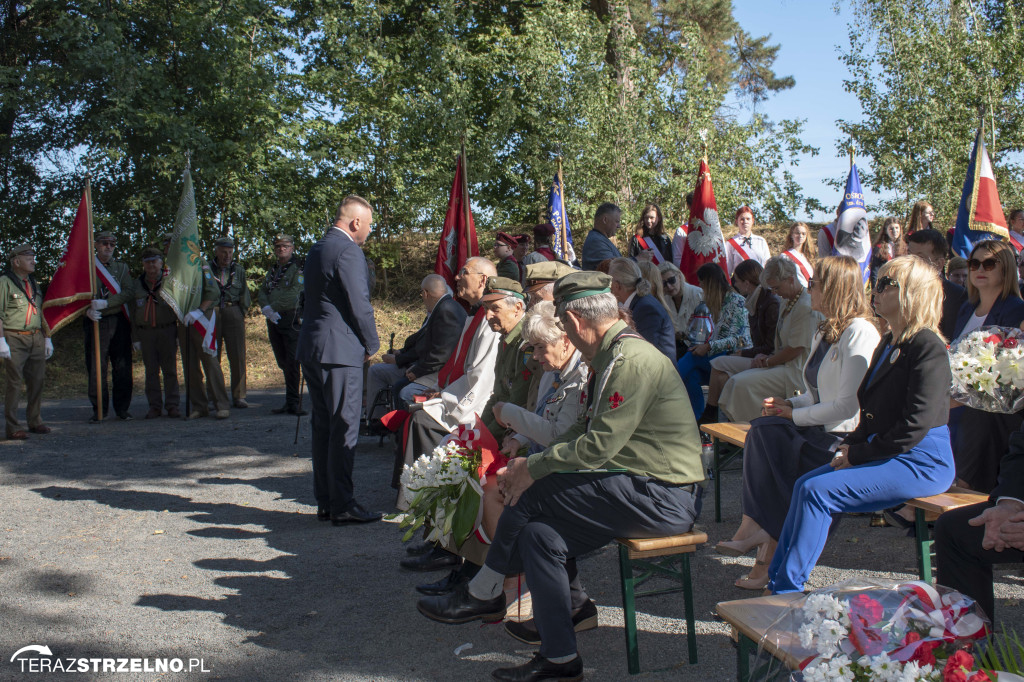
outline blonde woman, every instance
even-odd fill
[[[681,357],[685,354],[688,343],[688,335],[690,320],[697,306],[703,298],[703,293],[700,287],[687,283],[679,268],[675,264],[666,262],[658,266],[664,293],[664,301],[667,306],[675,330],[677,357]]]
[[[791,227],[786,239],[782,255],[791,260],[797,267],[797,275],[802,285],[806,287],[808,282],[813,276],[813,268],[812,264],[815,258],[815,250],[809,236],[809,228],[806,223],[796,222]]]

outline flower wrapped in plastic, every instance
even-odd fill
[[[909,682],[919,680],[941,682],[952,679],[968,682],[985,682],[990,677],[975,668],[972,652],[975,643],[990,634],[989,622],[973,600],[955,591],[918,581],[903,583],[870,580],[848,582],[813,592],[792,602],[768,629],[760,644],[757,662],[751,679],[816,682],[828,680]],[[781,651],[787,654],[778,658],[772,655]],[[789,660],[789,668],[780,659]]]
[[[1024,408],[1024,333],[1021,329],[996,326],[986,326],[959,338],[951,345],[949,350],[952,379],[951,395],[953,399],[965,405],[985,411],[999,413],[1012,413]]]

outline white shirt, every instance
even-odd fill
[[[725,248],[727,263],[727,269],[730,276],[739,264],[748,258],[755,260],[763,266],[771,256],[769,248],[765,239],[752,233],[746,237],[737,234],[733,237],[747,254],[746,258],[735,249],[730,241],[726,240]],[[750,242],[749,246],[744,242],[749,236]]]
[[[987,315],[981,315],[973,314],[966,324],[960,336],[963,337],[978,329],[983,326]]]

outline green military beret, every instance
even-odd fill
[[[285,242],[292,244],[294,244],[294,239],[291,235],[283,233],[277,233],[273,239],[273,245],[277,245],[278,243]]]
[[[34,249],[32,245],[28,243],[23,243],[17,245],[10,250],[9,255],[9,259],[13,260],[17,256],[30,252],[34,253]]]
[[[499,300],[509,296],[514,296],[519,298],[525,300],[522,287],[518,281],[504,277],[493,276],[488,278],[484,295],[482,301],[486,302]]]
[[[141,256],[143,261],[147,261],[159,258],[159,259],[163,259],[163,252],[161,249],[151,246],[143,249]]]
[[[556,305],[586,297],[610,292],[611,276],[595,271],[578,271],[564,276],[556,281],[553,294],[554,301]]]
[[[525,269],[526,291],[532,293],[540,288],[561,278],[576,271],[571,266],[559,261],[547,261],[543,262],[527,265]]]
[[[94,236],[94,241],[107,241],[116,242],[116,238],[114,234],[110,231],[100,231]]]
[[[215,247],[223,247],[230,248],[234,249],[235,245],[233,240],[229,237],[222,237],[217,239],[214,243]]]

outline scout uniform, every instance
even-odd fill
[[[521,284],[523,280],[523,270],[517,259],[512,254],[500,261],[496,268],[497,276],[507,278],[515,281]],[[497,242],[504,244],[514,251],[518,244],[516,238],[504,232],[499,232],[496,238]]]
[[[10,357],[2,360],[6,371],[5,402],[5,426],[7,438],[23,439],[28,437],[20,427],[17,416],[22,381],[26,384],[27,394],[26,417],[30,432],[46,433],[50,430],[42,422],[40,410],[46,358],[46,340],[42,330],[40,313],[43,299],[42,293],[31,273],[23,280],[9,267],[0,277],[0,319],[3,329],[3,337],[9,349]],[[10,251],[10,259],[33,250],[30,244],[20,244]]]
[[[188,366],[184,371],[188,387],[191,409],[190,418],[209,416],[211,402],[218,418],[227,418],[230,414],[231,401],[226,389],[218,355],[211,355],[202,349],[203,339],[198,330],[192,325],[178,324],[178,341],[183,357],[188,357]],[[209,265],[202,258],[200,261],[203,277],[202,301],[217,303],[220,295],[220,288],[214,281]],[[210,319],[214,310],[220,315],[216,305],[211,305],[205,315],[206,319]],[[206,385],[204,389],[203,377],[205,373]],[[186,355],[186,344],[189,350]]]
[[[304,289],[304,279],[300,260],[294,255],[285,265],[276,264],[268,272],[265,280],[258,290],[258,304],[267,317],[268,336],[278,365],[284,374],[286,390],[286,401],[284,407],[272,409],[273,413],[296,413],[299,409],[300,365],[296,357],[296,352],[301,321],[299,314],[300,307],[299,302]],[[293,237],[286,234],[277,234],[272,244],[294,243]],[[267,314],[269,306],[271,314]]]
[[[180,418],[180,392],[177,371],[177,316],[160,295],[163,278],[162,271],[160,278],[151,283],[145,273],[132,280],[121,295],[111,296],[109,302],[111,306],[127,305],[130,311],[134,337],[141,345],[142,358],[145,368],[145,392],[149,407],[146,419],[160,417],[164,408],[170,418]],[[142,251],[142,261],[163,260],[162,251],[154,247],[148,247]],[[163,377],[163,392],[161,392],[161,373]]]
[[[543,261],[525,266],[525,291],[528,302],[528,308],[533,306],[538,299],[534,296],[539,290],[552,283],[564,276],[575,271],[572,267],[560,261]],[[531,382],[528,390],[526,403],[523,407],[530,412],[536,412],[539,389],[539,385],[543,372],[539,362],[533,359],[532,352],[532,346],[527,346],[526,350],[528,354],[527,368],[531,373]]]
[[[231,378],[231,395],[234,406],[240,408],[249,407],[245,401],[246,393],[246,376],[245,313],[251,303],[250,295],[246,282],[245,269],[234,260],[225,268],[218,267],[215,259],[210,259],[209,265],[212,278],[219,290],[218,295],[213,300],[217,310],[216,333],[219,360],[223,349],[227,351]],[[234,248],[234,244],[231,238],[223,237],[215,240],[215,246]]]
[[[497,402],[506,402],[520,406],[525,406],[532,376],[527,366],[528,353],[523,347],[522,331],[523,321],[522,316],[517,324],[500,341],[494,368],[495,377],[492,394],[481,414],[482,422],[495,437],[500,444],[506,430],[497,423],[492,408]],[[525,301],[521,285],[515,280],[502,277],[490,277],[482,301],[487,302],[513,296]]]
[[[111,372],[112,404],[114,412],[123,420],[132,420],[129,410],[133,390],[131,325],[122,304],[111,305],[109,299],[118,295],[131,285],[132,278],[127,264],[112,257],[105,265],[96,259],[96,282],[98,290],[93,299],[108,300],[108,306],[99,310],[100,320],[96,323],[87,317],[82,317],[86,368],[88,380],[88,395],[92,408],[91,423],[97,423],[97,394],[94,341],[94,324],[99,326],[99,355],[101,364],[102,402],[104,418],[108,413],[107,367],[109,362]],[[116,238],[111,231],[101,231],[95,235],[95,241],[107,241],[116,242]]]

